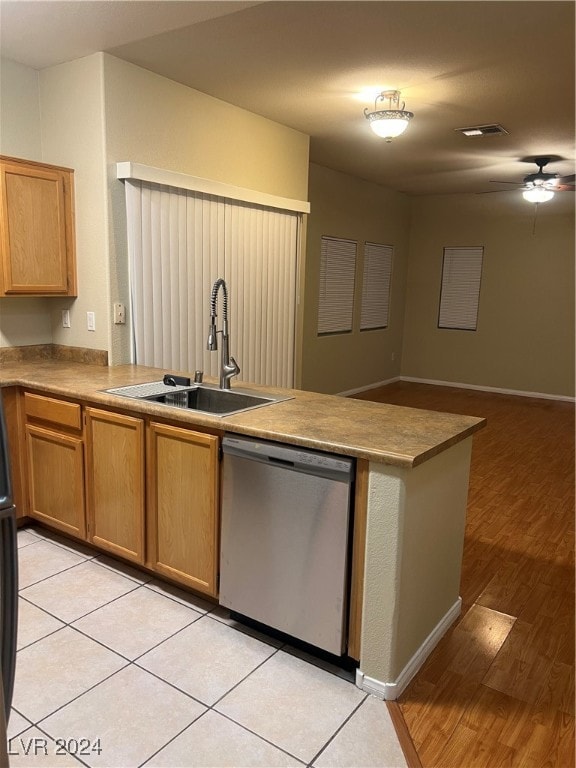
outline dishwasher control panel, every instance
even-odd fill
[[[299,471],[318,473],[327,472],[336,479],[341,475],[341,479],[348,481],[352,476],[354,464],[354,459],[293,446],[236,435],[226,434],[222,445],[224,454],[230,454],[238,457],[275,464],[281,464]]]

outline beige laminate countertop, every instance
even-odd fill
[[[232,382],[232,388],[254,391],[255,395],[260,390],[290,395],[293,399],[226,417],[220,417],[108,394],[101,390],[161,380],[166,370],[140,366],[126,365],[109,367],[47,360],[30,362],[3,363],[0,368],[0,386],[16,385],[53,395],[81,400],[135,414],[141,414],[203,428],[228,431],[335,453],[340,453],[400,467],[414,467],[471,435],[485,425],[485,419],[370,402],[298,390],[282,390]]]

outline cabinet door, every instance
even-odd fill
[[[119,556],[138,563],[144,564],[144,421],[140,419],[86,407],[87,448],[88,539],[97,546]]]
[[[150,555],[148,565],[163,574],[195,589],[213,596],[217,596],[218,540],[219,517],[218,512],[218,437],[181,428],[151,423],[149,433],[149,537]]]
[[[7,158],[0,161],[2,202],[0,213],[2,252],[2,276],[1,295],[76,295],[72,171],[51,166],[14,161]]]
[[[83,442],[81,438],[66,435],[41,427],[29,424],[25,427],[28,452],[29,494],[29,514],[65,532],[78,537],[86,538],[83,458]]]

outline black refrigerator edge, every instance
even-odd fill
[[[0,387],[0,665],[2,676],[2,687],[5,721],[8,722],[12,699],[15,675],[18,607],[18,570],[15,505],[13,500],[8,447],[8,439],[2,397],[2,391]]]

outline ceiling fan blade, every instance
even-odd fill
[[[502,193],[515,191],[516,190],[506,189],[502,189],[498,190],[490,190],[481,192],[477,192],[474,194],[485,194]]]
[[[573,184],[562,184],[557,187],[555,191],[565,191],[572,192],[576,191],[576,186]]]
[[[561,185],[566,184],[573,184],[576,180],[576,174],[571,174],[573,175],[563,176],[565,177],[560,177],[559,182]]]
[[[513,184],[518,187],[523,185],[518,182],[507,181],[499,180],[490,180],[489,183],[508,184]]]

